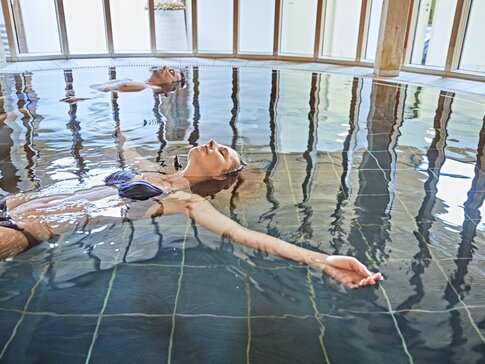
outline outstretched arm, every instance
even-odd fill
[[[214,208],[210,202],[197,195],[193,195],[182,206],[183,212],[193,219],[199,224],[212,231],[227,237],[240,244],[278,256],[289,259],[318,268],[330,276],[351,288],[356,288],[369,285],[373,285],[382,278],[381,273],[372,273],[361,263],[356,259],[351,257],[335,255],[329,256],[325,254],[309,250],[289,243],[277,238],[245,228],[226,216],[220,213]]]

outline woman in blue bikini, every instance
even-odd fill
[[[253,231],[244,227],[216,210],[204,196],[213,192],[205,193],[203,186],[218,185],[217,189],[228,188],[243,168],[244,164],[237,152],[231,148],[210,140],[207,144],[192,148],[188,154],[186,167],[172,175],[163,175],[159,173],[148,173],[138,174],[128,171],[115,172],[106,178],[106,184],[68,194],[44,196],[38,193],[27,193],[9,196],[0,203],[0,259],[18,254],[46,240],[84,226],[153,217],[170,214],[184,214],[206,228],[243,245],[318,268],[330,276],[351,288],[355,288],[374,284],[383,278],[380,273],[372,273],[359,261],[351,257],[325,254],[305,249],[266,234]]]

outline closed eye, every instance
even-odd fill
[[[219,151],[224,158],[225,156],[226,150],[224,149],[219,149]]]

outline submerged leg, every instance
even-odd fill
[[[26,250],[29,244],[27,239],[22,232],[11,228],[0,227],[0,259],[3,259],[12,256],[16,255]]]

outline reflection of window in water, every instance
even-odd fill
[[[189,109],[188,100],[189,102],[188,87],[166,94],[159,94],[158,97],[160,102],[158,108],[159,113],[164,117],[166,123],[165,130],[166,134],[165,134],[167,141],[184,141],[190,125],[189,118]]]

